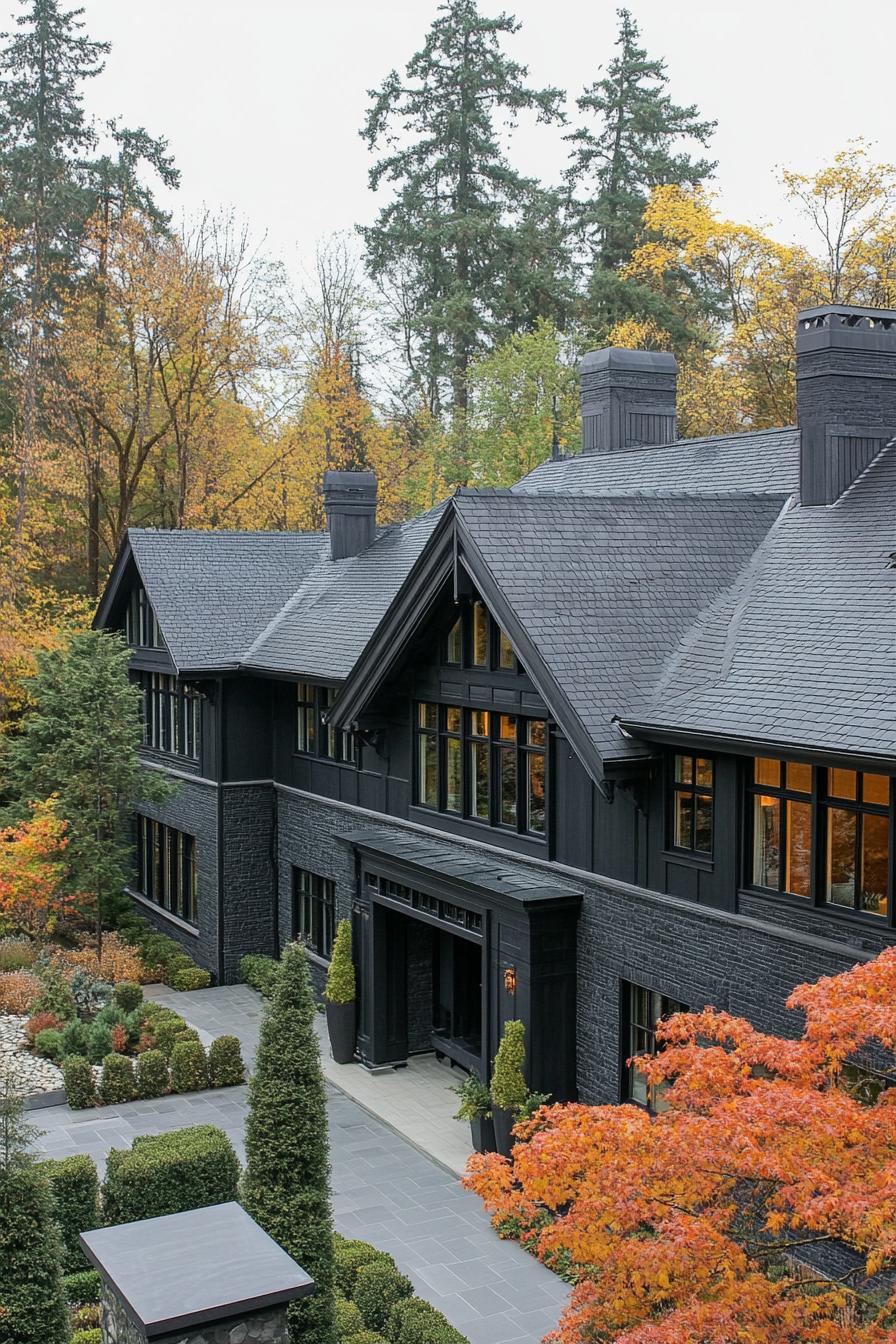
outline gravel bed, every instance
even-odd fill
[[[0,1069],[7,1073],[27,1096],[56,1091],[63,1087],[63,1076],[61,1070],[49,1060],[32,1055],[27,1048],[27,1040],[24,1028],[28,1019],[24,1016],[0,1014]]]

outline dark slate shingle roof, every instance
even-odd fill
[[[244,667],[314,678],[340,680],[346,678],[420,554],[441,517],[445,506],[441,505],[408,522],[385,529],[369,548],[353,558],[338,561],[322,560],[258,636],[243,661]]]
[[[645,700],[655,686],[664,664],[701,611],[737,578],[783,511],[786,495],[657,496],[633,494],[627,497],[492,491],[459,493],[454,502],[463,527],[554,680],[604,760],[644,749],[626,739],[613,719]],[[551,706],[562,724],[563,714]]]
[[[673,490],[696,494],[719,494],[731,492],[790,494],[798,490],[799,468],[799,431],[795,428],[743,432],[720,437],[676,441],[668,445],[621,452],[581,455],[557,462],[545,462],[511,488],[518,493],[627,493],[644,490]]]
[[[154,608],[172,659],[181,671],[237,666],[253,639],[295,591],[328,548],[328,540],[319,534],[129,529],[128,538],[139,573]]]
[[[744,737],[799,747],[841,750],[896,758],[896,570],[890,557],[896,550],[896,442],[880,454],[859,479],[833,506],[792,509],[761,543],[752,564],[707,608],[680,644],[636,721],[650,725]]]

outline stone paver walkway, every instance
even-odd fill
[[[498,1240],[477,1198],[461,1189],[454,1175],[330,1083],[328,1090],[334,1215],[337,1228],[345,1235],[361,1237],[390,1252],[419,1292],[441,1310],[473,1344],[534,1344],[555,1327],[569,1293],[568,1287],[514,1243]],[[47,1156],[58,1157],[77,1152],[90,1153],[102,1168],[109,1148],[129,1146],[137,1134],[156,1133],[192,1124],[213,1123],[227,1132],[242,1158],[247,1091],[244,1087],[160,1099],[77,1113],[62,1105],[31,1114],[44,1133],[39,1145]],[[261,999],[244,985],[179,995],[151,986],[150,997],[168,1000],[203,1034],[239,1034],[248,1064],[253,1057],[262,1010]],[[400,1073],[378,1080],[385,1084],[400,1078]]]

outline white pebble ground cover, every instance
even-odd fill
[[[28,1095],[54,1091],[63,1088],[63,1078],[61,1070],[49,1060],[35,1056],[29,1052],[24,1028],[28,1018],[24,1016],[0,1014],[0,1069],[9,1076],[22,1092]]]

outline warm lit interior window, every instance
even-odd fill
[[[786,762],[773,758],[756,758],[753,763],[753,777],[751,788],[753,799],[753,839],[752,880],[756,885],[805,897],[811,895],[811,856],[813,811],[812,792],[812,766],[800,763]]]
[[[487,667],[489,663],[489,616],[484,603],[480,600],[476,600],[472,605],[472,635],[471,644],[473,665],[477,667]]]
[[[685,1005],[657,992],[630,983],[623,986],[627,1024],[626,1054],[628,1059],[645,1055],[655,1055],[657,1050],[656,1029],[657,1023],[675,1013],[688,1011]],[[657,1112],[667,1109],[663,1097],[664,1086],[651,1086],[643,1073],[630,1063],[627,1068],[625,1095],[627,1099]]]
[[[891,781],[885,776],[832,768],[828,773],[827,796],[824,804],[826,837],[824,863],[824,895],[827,903],[885,917],[888,909],[890,817],[889,812]]]
[[[675,848],[711,855],[713,839],[713,762],[709,758],[691,755],[675,754],[674,761],[672,791],[672,843]]]

